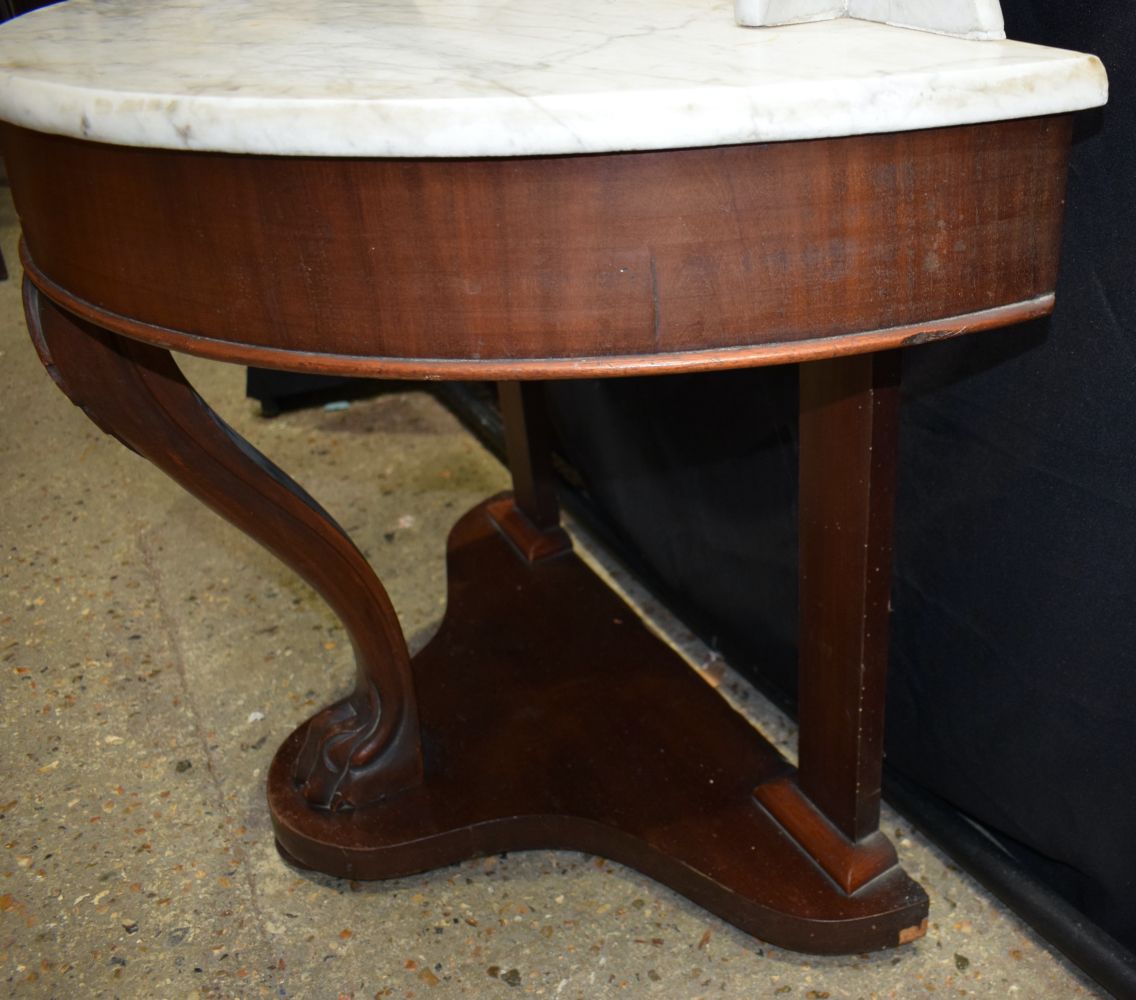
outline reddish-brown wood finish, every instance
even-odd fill
[[[354,694],[318,714],[309,726],[307,740],[296,761],[297,794],[314,807],[333,810],[365,804],[420,782],[422,769],[419,727],[404,636],[385,591],[363,556],[333,519],[291,479],[226,425],[188,385],[168,352],[99,329],[65,313],[25,282],[25,311],[37,352],[59,387],[99,426],[163,470],[187,490],[273,552],[321,594],[342,621],[353,642],[358,668]]]
[[[493,500],[487,507],[490,516],[521,555],[532,562],[558,555],[571,548],[571,541],[561,526],[552,470],[542,383],[501,382],[498,386],[500,406],[504,424],[507,459],[513,483],[513,494]]]
[[[278,839],[286,855],[305,866],[353,879],[396,877],[484,854],[538,847],[583,850],[625,863],[658,879],[748,932],[785,947],[818,952],[860,951],[892,946],[919,934],[927,903],[923,891],[896,866],[853,894],[843,891],[752,797],[753,787],[792,773],[776,751],[572,553],[534,564],[518,558],[481,505],[461,519],[449,537],[447,610],[437,636],[412,660],[426,757],[422,784],[346,817],[312,809],[295,790],[292,774],[303,729],[282,745],[269,773],[269,800]]]
[[[558,524],[545,528],[538,527],[515,500],[511,494],[492,501],[487,508],[489,516],[519,554],[528,562],[536,562],[559,555],[572,548],[571,538]]]
[[[684,373],[801,362],[909,346],[1007,326],[1049,314],[1055,305],[1052,293],[990,309],[894,327],[799,341],[781,342],[729,348],[711,348],[660,354],[589,356],[571,358],[479,359],[415,359],[342,355],[323,352],[304,352],[211,339],[141,322],[102,309],[67,292],[40,272],[21,242],[21,257],[26,276],[47,296],[74,315],[121,335],[176,351],[222,361],[305,372],[377,378],[438,380],[455,379],[563,379]]]
[[[402,875],[483,853],[537,846],[591,850],[638,867],[752,933],[788,948],[849,953],[911,941],[925,928],[927,897],[899,868],[878,823],[896,420],[896,356],[883,350],[1038,316],[1052,306],[1070,119],[1056,117],[899,134],[695,150],[502,160],[365,160],[261,157],[120,148],[0,126],[0,139],[23,228],[28,323],[46,367],[92,418],[285,560],[326,598],[353,637],[359,672],[354,695],[314,716],[283,745],[272,766],[268,793],[279,844],[296,862],[357,879]],[[519,380],[737,367],[812,359],[801,371],[801,732],[797,773],[578,561],[558,521],[538,387]],[[441,632],[412,662],[386,594],[359,552],[314,501],[221,422],[184,381],[166,349],[292,369],[421,378],[500,378],[515,492],[484,503],[460,521],[449,541],[449,602]]]
[[[754,796],[785,831],[833,880],[845,893],[854,893],[898,864],[894,848],[884,834],[877,830],[856,842],[851,841],[802,793],[795,777],[783,776],[758,786],[754,791]]]
[[[499,402],[504,423],[507,460],[513,482],[514,503],[538,529],[547,529],[559,526],[559,509],[554,484],[548,440],[547,416],[543,399],[543,386],[539,383],[502,382],[498,384]]]
[[[430,375],[434,359],[472,369],[476,362],[528,363],[528,377],[554,374],[573,359],[638,358],[712,350],[741,350],[892,329],[911,337],[929,322],[1034,302],[1054,288],[1069,127],[1068,115],[972,126],[799,142],[606,155],[454,160],[367,160],[250,156],[114,147],[4,126],[3,153],[37,275],[104,314],[97,321],[114,329],[114,315],[171,332],[190,351],[222,342],[366,367],[365,359],[389,359]],[[718,366],[747,360],[726,355]]]
[[[891,570],[891,546],[898,416],[899,356],[894,352],[812,362],[800,367],[799,576],[799,787],[852,843],[878,829]]]

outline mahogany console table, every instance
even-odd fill
[[[1104,73],[1093,57],[1001,41],[971,40],[847,18],[784,27],[740,28],[720,0],[531,1],[452,7],[438,0],[251,0],[245,4],[75,0],[13,21],[0,30],[2,148],[23,228],[27,324],[47,371],[90,418],[281,557],[328,601],[352,637],[359,669],[353,695],[312,717],[279,748],[267,784],[277,844],[296,864],[359,880],[402,875],[490,852],[549,846],[601,853],[643,871],[760,938],[797,950],[852,953],[907,942],[922,934],[928,904],[878,827],[899,347],[1037,317],[1052,308],[1071,111],[1104,102]],[[794,769],[579,562],[559,524],[542,423],[541,380],[690,371],[800,363],[800,754]],[[357,548],[315,501],[222,422],[184,380],[169,351],[296,370],[409,379],[500,379],[514,489],[466,513],[450,534],[448,608],[438,636],[412,661],[385,590]]]

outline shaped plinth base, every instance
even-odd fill
[[[412,662],[426,762],[423,783],[364,808],[338,813],[309,807],[292,779],[307,725],[301,726],[279,749],[269,774],[269,803],[281,852],[299,865],[354,880],[403,876],[489,854],[522,849],[569,849],[599,854],[645,873],[758,938],[785,948],[818,953],[854,953],[896,945],[920,936],[927,910],[926,894],[898,866],[891,867],[851,894],[840,888],[754,797],[753,788],[793,774],[785,760],[672,650],[643,626],[635,613],[570,551],[531,565],[519,557],[482,504],[459,521],[448,542],[449,588],[447,612],[439,633]]]

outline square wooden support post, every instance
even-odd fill
[[[812,362],[800,366],[799,567],[799,787],[843,835],[855,843],[875,832],[879,826],[885,690],[888,652],[893,520],[898,435],[899,353],[893,351]]]
[[[548,419],[543,394],[543,384],[539,382],[498,382],[499,401],[504,422],[507,459],[513,482],[513,495],[490,503],[490,515],[514,545],[530,563],[566,552],[572,545],[559,523],[559,508],[554,484],[549,437]]]
[[[801,366],[800,481],[800,758],[797,776],[802,790],[848,840],[860,842],[879,827],[879,792],[884,750],[884,703],[887,675],[888,604],[891,597],[896,444],[899,439],[899,351],[824,360]]]
[[[810,362],[800,365],[799,484],[799,763],[796,778],[783,778],[756,790],[757,798],[845,892],[853,892],[897,863],[893,847],[878,830],[879,823],[896,462],[900,357],[897,350]]]

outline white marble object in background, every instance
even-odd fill
[[[739,25],[759,27],[784,25],[840,17],[848,17],[881,22],[890,25],[984,40],[1005,38],[1004,24],[999,0],[735,0],[735,19]]]
[[[847,16],[848,0],[735,0],[735,18],[738,24],[743,26],[764,27],[794,24]]]
[[[0,25],[0,119],[43,131],[126,145],[291,155],[378,156],[464,156],[584,153],[789,140],[936,127],[1069,111],[1105,103],[1104,69],[1093,56],[1007,41],[978,42],[847,18],[758,31],[735,26],[727,0],[412,0],[71,0]]]
[[[878,21],[896,26],[920,29],[978,39],[1005,39],[1004,22],[999,0],[848,0],[848,16]]]

